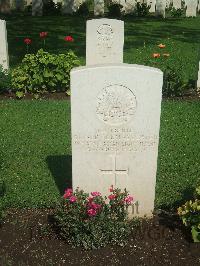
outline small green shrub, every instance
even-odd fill
[[[79,7],[77,11],[76,12],[77,15],[86,16],[88,16],[90,12],[89,9],[89,3],[87,2],[83,2]]]
[[[173,7],[170,11],[171,16],[174,17],[181,17],[182,16],[184,11],[182,10],[184,9],[179,8],[181,9],[176,9]]]
[[[172,68],[168,66],[167,66],[164,71],[163,86],[163,95],[168,97],[181,96],[186,88],[187,86],[187,84],[183,82],[183,81],[177,72]]]
[[[57,3],[57,4],[55,3],[51,0],[44,0],[43,3],[43,15],[57,15],[61,14],[62,4],[63,3]]]
[[[120,189],[109,190],[113,193],[107,198],[103,198],[99,192],[92,192],[90,196],[82,190],[77,189],[74,193],[71,189],[67,189],[64,194],[64,198],[57,212],[54,217],[54,224],[62,237],[67,240],[68,243],[74,246],[83,246],[85,249],[98,248],[105,246],[108,244],[116,244],[122,246],[126,244],[127,238],[130,233],[132,228],[137,224],[135,219],[129,221],[127,218],[127,209],[133,199],[125,189],[122,193]]]
[[[27,54],[22,61],[22,64],[12,71],[12,86],[16,91],[26,93],[26,92],[35,93],[41,93],[45,91],[51,91],[49,92],[60,91],[65,91],[69,88],[70,78],[70,71],[73,67],[81,65],[76,55],[71,51],[65,54],[61,54],[55,55],[56,54],[51,54],[40,49],[36,54]]]
[[[148,15],[149,13],[150,5],[148,5],[145,3],[141,3],[137,2],[136,6],[136,10],[135,11],[137,15],[137,16],[142,17],[144,17]]]
[[[6,91],[11,88],[11,75],[9,71],[3,69],[3,68],[0,64],[0,93],[2,93]]]
[[[178,208],[178,213],[182,220],[184,225],[190,227],[191,229],[192,239],[193,237],[194,242],[200,242],[200,186],[196,188],[195,195],[195,200],[192,201],[192,200],[186,202],[185,204]]]
[[[121,15],[122,10],[121,12],[121,10],[123,7],[121,4],[113,2],[111,2],[110,4],[109,2],[108,9],[108,16],[111,17],[120,17]]]

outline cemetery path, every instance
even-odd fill
[[[97,250],[83,250],[80,248],[73,248],[57,237],[55,233],[51,231],[48,225],[48,215],[52,214],[53,210],[31,209],[10,209],[7,213],[5,220],[0,228],[0,265],[79,265],[127,265],[199,265],[200,259],[199,244],[192,243],[189,233],[178,219],[176,215],[162,214],[149,221],[144,221],[140,227],[136,228],[130,237],[128,244],[124,247],[111,246]]]

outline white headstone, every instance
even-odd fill
[[[32,16],[42,16],[43,14],[43,1],[41,0],[32,0]]]
[[[124,22],[120,20],[110,19],[106,19],[95,19],[87,21],[86,38],[86,65],[91,65],[109,63],[123,63],[123,56],[124,34]]]
[[[199,0],[185,0],[185,5],[187,6],[186,13],[186,17],[196,17],[197,13],[197,7],[198,3],[197,1]]]
[[[173,0],[173,7],[176,9],[181,9],[182,5],[182,0]]]
[[[199,67],[198,74],[197,87],[200,92],[200,61],[199,63]]]
[[[73,0],[64,0],[63,2],[62,13],[65,14],[72,14],[77,11],[78,7],[79,7],[78,2],[79,1]]]
[[[104,0],[94,0],[94,15],[96,16],[100,16],[104,15]]]
[[[3,67],[3,69],[7,69],[9,68],[9,64],[8,49],[7,39],[6,22],[4,20],[0,20],[0,65],[4,66]]]
[[[151,6],[149,10],[150,13],[154,13],[156,8],[156,0],[148,0],[147,4]]]
[[[133,13],[134,9],[135,9],[136,3],[134,0],[120,0],[119,3],[124,7],[121,9],[124,14],[128,14]]]
[[[166,4],[166,0],[156,0],[156,15],[159,16],[163,16],[161,17],[165,18],[165,14]]]
[[[108,189],[112,185],[117,188],[126,189],[137,199],[138,213],[131,211],[129,215],[151,216],[154,204],[159,134],[162,90],[163,76],[162,72],[158,69],[138,65],[118,64],[104,65],[76,68],[71,71],[71,99],[72,133],[72,163],[73,189],[79,187],[87,192],[99,191],[106,195],[109,193]]]

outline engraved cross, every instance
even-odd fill
[[[126,175],[128,176],[129,169],[118,169],[117,166],[117,162],[116,158],[117,156],[115,153],[114,155],[110,155],[112,158],[112,165],[111,169],[106,169],[108,170],[102,169],[100,169],[100,170],[103,175],[107,174],[114,175],[115,180],[115,184],[114,184],[116,188],[117,180],[117,175]]]

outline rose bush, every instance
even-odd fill
[[[70,244],[74,246],[81,246],[87,249],[92,248],[98,248],[110,244],[117,244],[122,246],[126,244],[127,238],[131,231],[131,230],[136,224],[138,220],[134,219],[128,221],[128,206],[133,203],[133,197],[129,195],[126,189],[122,191],[119,189],[114,189],[113,187],[110,189],[111,193],[108,197],[102,197],[101,193],[96,191],[91,193],[91,195],[77,188],[74,192],[70,188],[66,189],[59,207],[54,216],[54,226],[61,236]]]

